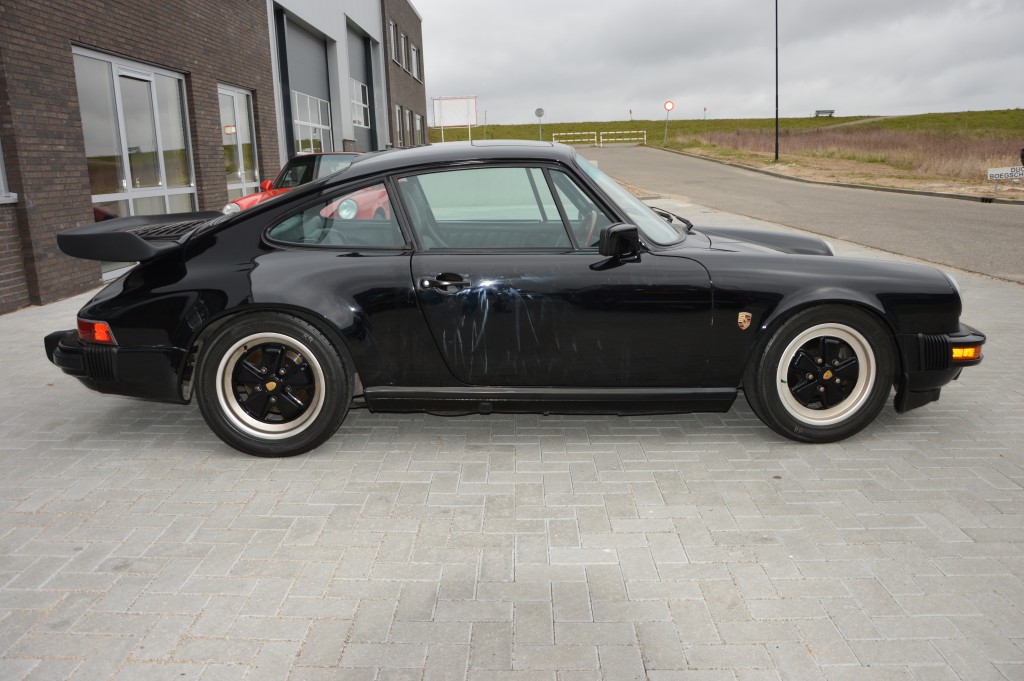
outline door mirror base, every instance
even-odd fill
[[[638,228],[634,225],[623,223],[616,223],[605,227],[601,230],[598,250],[601,255],[617,259],[621,261],[636,261],[640,259],[641,246]]]

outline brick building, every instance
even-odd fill
[[[413,146],[427,143],[426,97],[424,81],[422,24],[420,15],[408,0],[382,0],[382,8],[387,57],[387,100],[392,144],[397,147]]]
[[[381,0],[201,0],[173,4],[158,0],[20,0],[0,10],[0,313],[57,300],[95,287],[122,264],[76,260],[57,250],[55,234],[68,227],[116,215],[141,215],[220,209],[228,200],[256,190],[261,179],[273,179],[285,158],[297,152],[338,149],[373,150],[391,145]],[[423,93],[417,113],[426,109]],[[418,70],[422,92],[422,63]]]

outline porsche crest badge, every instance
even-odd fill
[[[741,330],[745,330],[749,327],[751,323],[752,317],[751,313],[747,312],[739,312],[737,321],[738,325]]]

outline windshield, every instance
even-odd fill
[[[655,213],[646,205],[597,168],[576,154],[576,161],[580,168],[624,211],[631,222],[638,227],[645,236],[658,244],[665,245],[679,241],[684,235]]]

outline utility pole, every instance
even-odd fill
[[[667,146],[667,135],[668,121],[669,115],[671,111],[674,107],[674,101],[668,100],[663,104],[666,111],[665,127],[664,130],[663,146]]]
[[[774,158],[775,162],[779,162],[779,58],[778,35],[778,0],[775,0],[775,154]]]

